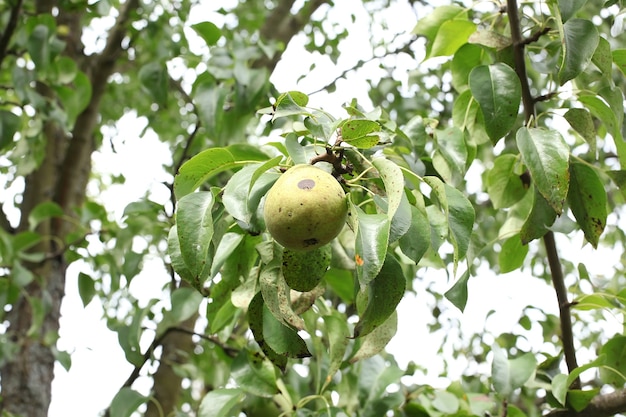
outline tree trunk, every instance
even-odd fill
[[[31,417],[47,417],[50,402],[55,358],[53,353],[58,335],[61,302],[63,298],[67,265],[63,255],[65,239],[72,224],[58,217],[40,223],[37,230],[45,239],[33,250],[47,255],[44,262],[25,265],[36,277],[24,290],[7,315],[8,326],[7,333],[11,340],[17,347],[14,354],[0,369],[2,392],[0,415],[4,412]],[[51,123],[45,126],[43,133],[46,144],[46,153],[40,166],[26,178],[23,201],[20,207],[20,224],[16,231],[27,230],[29,214],[38,204],[49,201],[57,203],[64,211],[67,216],[72,216],[74,209],[82,204],[85,198],[87,184],[91,170],[91,155],[95,149],[93,134],[97,127],[100,102],[117,59],[123,51],[121,44],[129,24],[129,15],[138,6],[138,0],[128,0],[122,7],[117,22],[109,32],[106,46],[102,53],[88,57],[82,55],[80,13],[66,12],[59,6],[58,23],[70,28],[66,41],[65,54],[76,61],[91,80],[92,96],[87,108],[80,114],[68,138],[62,128]],[[41,0],[36,5],[37,13],[51,13],[53,8],[57,6],[55,1]],[[39,85],[39,92],[49,97],[53,97],[44,85]]]

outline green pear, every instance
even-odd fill
[[[317,286],[320,282],[331,263],[332,254],[331,245],[327,245],[308,251],[296,251],[289,249],[284,249],[282,260],[282,271],[285,281],[291,289],[302,292],[310,291]]]
[[[298,164],[287,170],[275,183],[267,193],[264,205],[264,216],[266,225],[269,232],[276,241],[284,247],[292,250],[301,251],[313,250],[327,244],[339,234],[344,226],[348,210],[346,195],[343,189],[337,180],[327,172],[317,167],[306,164]]]

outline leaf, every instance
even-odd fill
[[[174,180],[174,189],[177,200],[192,192],[211,177],[221,172],[246,164],[254,162],[267,160],[269,157],[255,146],[242,144],[238,144],[220,148],[210,148],[201,152],[190,159],[182,165]]]
[[[603,382],[621,388],[626,381],[626,336],[622,335],[616,335],[605,343],[600,349],[600,354],[605,355],[605,362],[600,369],[600,377]]]
[[[469,75],[469,85],[473,96],[479,104],[483,115],[486,133],[494,144],[511,130],[517,119],[521,98],[521,86],[518,76],[512,68],[502,62],[491,65],[484,65],[474,68]]]
[[[304,340],[298,335],[297,331],[281,323],[269,310],[264,303],[263,310],[263,336],[265,341],[270,348],[279,355],[289,358],[305,358],[311,356]]]
[[[244,397],[244,393],[241,389],[235,388],[221,388],[208,392],[201,401],[198,412],[198,417],[228,417],[231,415],[231,411]]]
[[[626,49],[616,49],[612,51],[612,57],[613,61],[622,72],[625,76],[626,74]]]
[[[418,35],[422,35],[426,37],[429,42],[427,44],[427,57],[431,56],[432,45],[442,24],[453,19],[466,20],[468,16],[466,10],[459,6],[453,5],[445,5],[436,8],[429,14],[418,20],[418,21],[412,33]]]
[[[241,349],[240,353],[233,361],[231,367],[231,376],[239,388],[243,389],[246,392],[258,397],[267,398],[271,398],[280,392],[277,386],[275,369],[271,362],[260,359],[258,354],[245,349]],[[284,371],[284,365],[286,365],[286,359],[285,357],[283,367],[278,368]]]
[[[239,233],[227,232],[222,237],[216,249],[211,267],[211,277],[215,277],[228,258],[233,255],[233,254],[244,238],[245,235]]]
[[[452,84],[459,93],[465,92],[469,87],[469,75],[474,68],[480,66],[489,57],[482,47],[468,43],[462,46],[457,50],[452,59],[450,66],[451,66]]]
[[[596,151],[596,131],[592,117],[588,110],[580,108],[572,108],[565,113],[564,117],[576,132],[580,134],[585,141],[589,144],[591,153],[595,155]]]
[[[497,157],[494,161],[494,165],[487,175],[487,191],[494,207],[497,209],[510,207],[522,199],[527,192],[527,188],[522,181],[521,176],[521,162],[519,157],[511,154],[504,154]]]
[[[172,267],[177,274],[184,280],[191,284],[197,289],[200,290],[201,286],[199,282],[195,282],[192,274],[189,270],[182,256],[180,249],[180,242],[178,238],[177,226],[173,224],[168,234],[168,254],[170,258]]]
[[[387,255],[378,275],[369,283],[365,289],[367,296],[367,304],[364,311],[360,316],[359,322],[355,325],[354,332],[354,338],[362,337],[372,332],[386,321],[396,309],[406,290],[406,280],[402,268],[400,264],[393,255]]]
[[[467,19],[454,19],[452,20],[444,21],[440,26],[434,39],[430,50],[427,54],[427,58],[430,58],[438,56],[451,56],[463,45],[468,42],[469,37],[476,31],[476,25],[471,21]]]
[[[563,54],[561,66],[559,73],[559,81],[561,85],[578,76],[583,71],[590,61],[598,45],[600,36],[596,27],[590,20],[574,18],[567,21],[563,26],[563,41],[562,45],[563,49]]]
[[[621,125],[618,121],[616,113],[603,98],[595,95],[579,95],[578,99],[590,111],[592,115],[600,120],[602,126],[612,135],[617,151],[620,163],[622,167],[626,167],[626,143],[621,132]]]
[[[602,366],[606,361],[606,355],[600,354],[597,358],[592,361],[573,370],[569,375],[559,374],[555,375],[552,381],[552,392],[554,396],[561,405],[566,405],[566,397],[567,397],[569,388],[572,384],[579,376],[580,374],[589,369],[596,367],[600,367],[600,372],[602,372]]]
[[[110,408],[110,415],[113,417],[130,417],[140,406],[148,401],[150,397],[146,397],[128,387],[124,387],[116,394],[111,403]]]
[[[508,359],[505,351],[497,345],[494,344],[492,348],[493,355],[492,370],[492,379],[494,387],[497,393],[507,398],[517,389],[520,388],[534,375],[537,365],[535,357],[532,353],[526,353],[514,359]]]
[[[370,333],[363,337],[356,353],[350,358],[349,362],[354,363],[371,357],[381,352],[395,335],[397,330],[398,318],[397,313],[395,310],[388,319],[383,324],[376,328]]]
[[[459,260],[465,256],[468,249],[473,227],[475,216],[474,208],[467,198],[458,190],[442,182],[436,177],[424,177],[424,181],[431,187],[437,200],[446,217],[449,230],[449,237],[454,249],[454,255],[455,271]]]
[[[562,21],[565,22],[572,18],[579,9],[585,4],[587,0],[558,0],[558,5],[560,12]]]
[[[378,143],[380,138],[376,133],[380,132],[381,126],[375,121],[363,119],[350,119],[341,125],[341,136],[343,141],[355,147],[363,149],[368,149],[374,146]]]
[[[361,285],[367,285],[377,276],[384,262],[387,252],[390,230],[390,221],[386,214],[366,214],[363,210],[351,203],[351,212],[356,214],[357,225],[355,247],[356,270],[358,279]]]
[[[159,107],[165,107],[167,103],[169,86],[169,74],[165,63],[156,61],[151,61],[141,67],[138,74],[141,85]]]
[[[63,217],[64,213],[63,209],[55,202],[51,201],[45,201],[35,206],[29,214],[28,219],[29,226],[30,230],[34,230],[38,224],[45,220],[55,217]]]
[[[204,21],[191,25],[191,27],[205,42],[209,46],[215,46],[222,35],[221,30],[213,23],[208,21]]]
[[[192,277],[194,283],[202,283],[210,273],[210,269],[212,260],[209,257],[209,250],[214,231],[213,224],[212,210],[214,202],[214,198],[211,192],[197,192],[187,195],[179,200],[176,213],[177,233],[180,246],[180,252],[185,265]]]
[[[445,296],[448,300],[462,312],[463,312],[466,306],[468,298],[468,289],[467,287],[470,276],[469,270],[466,270],[461,276],[447,292],[446,290]]]
[[[299,316],[294,313],[291,305],[290,292],[281,272],[281,265],[278,260],[266,266],[262,271],[259,278],[259,282],[261,291],[265,305],[278,321],[287,326],[290,326],[301,331],[305,327],[304,320]]]
[[[21,118],[15,114],[11,112],[6,110],[0,109],[0,151],[7,148],[13,144],[13,140],[16,132],[20,130],[21,124]]]
[[[531,241],[542,237],[547,233],[557,217],[557,214],[535,187],[532,209],[522,226],[520,233],[520,237],[524,245],[528,244]]]
[[[498,257],[498,261],[500,268],[500,272],[503,274],[516,270],[522,266],[529,249],[528,245],[524,245],[519,234],[516,234],[505,241],[502,245],[502,247]]]
[[[541,194],[559,216],[562,212],[569,186],[569,147],[558,131],[539,128],[527,128],[523,127],[518,130],[516,137],[517,145],[525,164],[529,170],[535,185]]]
[[[590,166],[581,162],[575,162],[570,164],[570,185],[567,200],[571,210],[579,225],[583,231],[586,239],[596,249],[599,239],[606,225],[607,215],[607,196],[603,184],[595,170]]]
[[[180,287],[173,291],[171,295],[171,309],[164,311],[162,320],[157,324],[157,335],[163,334],[169,327],[174,326],[188,319],[198,312],[201,303],[204,297],[199,292],[192,288],[188,287]]]
[[[411,224],[407,232],[399,238],[399,242],[400,248],[403,254],[417,264],[426,252],[430,246],[430,238],[431,234],[429,221],[425,209],[423,200],[419,200],[421,201],[419,208],[415,206],[411,205]]]
[[[446,182],[450,183],[459,184],[462,180],[465,173],[468,156],[468,152],[463,132],[458,127],[452,127],[436,133],[437,146],[433,158],[433,164],[438,173],[439,172]]]
[[[324,315],[322,318],[324,322],[324,326],[328,340],[328,354],[330,362],[328,366],[327,375],[322,388],[321,392],[324,392],[326,387],[330,384],[335,373],[340,369],[349,341],[350,334],[347,322],[342,314],[336,311],[332,311],[330,315]]]
[[[390,221],[392,220],[401,203],[402,198],[404,194],[404,178],[401,170],[397,164],[385,158],[377,157],[371,161],[372,165],[377,169],[384,185],[387,196],[387,215]]]
[[[605,77],[610,79],[612,76],[612,70],[613,58],[611,52],[611,46],[608,41],[604,38],[600,36],[598,45],[592,57],[592,61],[598,68]]]
[[[95,285],[95,280],[89,275],[79,271],[78,280],[78,292],[84,307],[88,305],[96,294]]]
[[[40,71],[45,71],[49,66],[52,57],[51,44],[50,40],[52,33],[49,27],[43,24],[38,24],[33,29],[27,41],[27,49],[30,56],[37,69]]]
[[[258,177],[258,172],[264,165],[256,163],[244,167],[232,176],[224,188],[222,199],[223,205],[228,213],[240,222],[240,226],[246,230],[254,234],[258,233],[265,228],[260,202],[267,192],[278,178],[280,174],[276,172],[263,172]],[[252,180],[256,175],[258,178],[251,187]]]
[[[280,95],[276,100],[274,107],[274,113],[272,118],[272,122],[278,118],[296,115],[308,116],[312,116],[311,111],[305,107],[308,103],[309,99],[307,95],[298,91],[290,91]]]

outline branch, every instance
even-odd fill
[[[574,345],[570,307],[561,264],[557,249],[553,232],[549,230],[543,239],[546,250],[552,281],[559,305],[560,316],[561,336],[566,363],[570,374],[577,366],[576,351]],[[526,42],[522,37],[518,8],[516,0],[507,0],[507,12],[509,16],[509,22],[511,29],[511,36],[513,43],[513,50],[515,66],[515,70],[520,80],[522,93],[522,98],[526,123],[530,122],[535,117],[535,101],[531,92],[526,71],[525,56],[525,48]],[[572,384],[572,388],[579,388],[581,384],[579,377]]]
[[[256,60],[252,64],[252,68],[267,68],[270,74],[277,64],[291,38],[301,31],[310,20],[313,13],[322,5],[331,2],[328,0],[310,0],[306,2],[296,15],[292,15],[291,12],[295,0],[280,0],[276,6],[267,17],[263,26],[260,30],[260,35],[263,40],[269,40],[284,44],[285,48],[277,52],[272,57],[264,56]]]
[[[568,409],[558,409],[550,412],[544,417],[608,417],[613,416],[618,413],[622,413],[626,411],[626,388],[606,394],[597,395],[593,398],[587,407],[580,411],[576,411]]]
[[[12,8],[7,24],[4,31],[0,37],[0,67],[4,59],[7,55],[7,51],[10,40],[17,26],[18,19],[22,8],[23,0],[17,0],[15,4]]]
[[[0,205],[0,229],[10,234],[14,234],[15,230],[11,225],[2,207],[2,205]]]

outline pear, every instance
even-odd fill
[[[296,251],[307,251],[315,249],[327,244],[339,234],[344,226],[348,210],[346,195],[342,187],[336,179],[326,171],[312,165],[300,164],[294,166],[281,175],[266,195],[264,206],[264,216],[266,225],[269,232],[276,241],[284,247]]]

